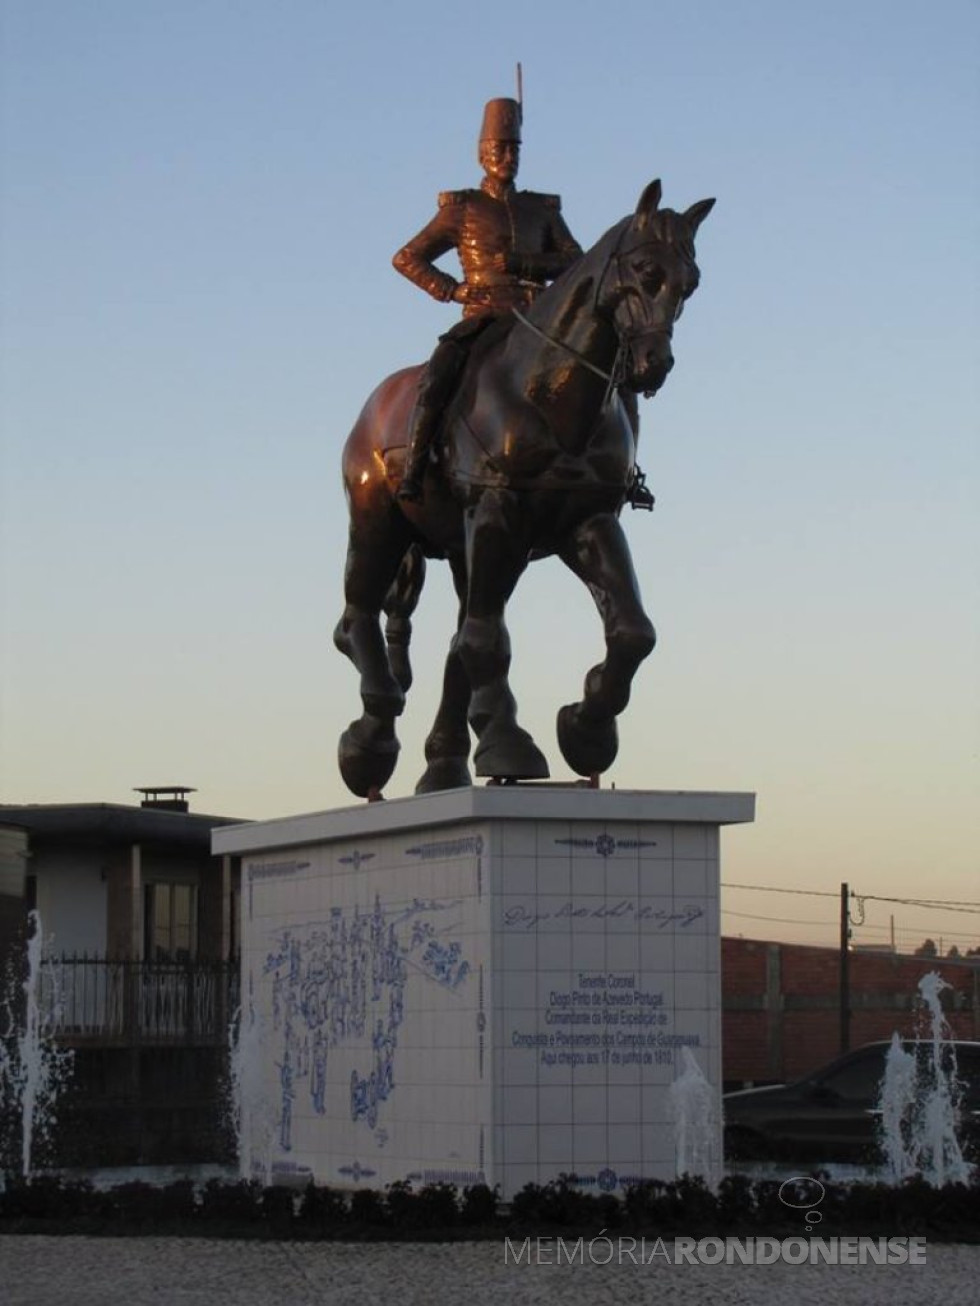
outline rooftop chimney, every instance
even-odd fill
[[[189,802],[185,796],[197,791],[193,788],[178,786],[154,786],[152,787],[136,787],[134,791],[142,794],[141,808],[171,811],[185,813],[189,811]]]

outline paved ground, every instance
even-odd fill
[[[615,1263],[603,1264],[505,1264],[505,1243],[376,1246],[157,1239],[14,1237],[0,1237],[0,1301],[5,1306],[316,1306],[375,1306],[375,1302],[403,1306],[460,1303],[470,1306],[564,1306],[580,1302],[595,1306],[640,1302],[675,1303],[690,1306],[850,1306],[955,1306],[976,1301],[980,1272],[980,1246],[929,1245],[926,1265],[803,1266],[682,1265]]]

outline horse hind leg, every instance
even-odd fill
[[[609,770],[619,750],[616,718],[629,703],[632,682],[639,665],[655,646],[655,630],[644,612],[629,547],[618,519],[610,514],[603,514],[583,523],[561,554],[563,562],[589,587],[603,621],[607,654],[603,662],[590,669],[586,676],[582,701],[560,708],[557,721],[559,748],[568,765],[578,774],[589,776]]]
[[[383,787],[393,774],[399,749],[393,721],[404,711],[405,693],[391,665],[380,619],[383,606],[400,568],[408,546],[407,533],[391,504],[376,504],[373,511],[355,508],[353,504],[345,574],[345,609],[334,632],[334,644],[350,660],[360,674],[360,695],[364,712],[341,735],[338,752],[340,773],[351,792],[366,798]]]

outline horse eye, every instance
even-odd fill
[[[664,280],[663,271],[658,265],[648,262],[640,264],[636,268],[637,275],[649,292],[654,294],[660,288]]]

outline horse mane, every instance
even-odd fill
[[[541,298],[554,288],[560,286],[568,279],[592,272],[595,264],[595,275],[601,275],[634,215],[630,214],[613,224],[594,244],[584,251],[582,257],[568,269],[546,289]]]

